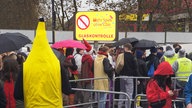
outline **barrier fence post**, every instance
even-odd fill
[[[112,102],[112,108],[115,108],[115,100],[114,102],[115,98],[115,94],[113,94],[113,102],[112,100],[113,104]],[[113,81],[113,91],[115,91],[115,78],[116,80],[115,74],[112,81]]]
[[[91,89],[94,89],[93,84],[93,80],[91,80]],[[91,102],[93,99],[93,92],[91,92]],[[93,108],[93,104],[91,104],[91,108]]]

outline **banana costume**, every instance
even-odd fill
[[[60,65],[59,61],[51,49],[46,36],[45,23],[43,22],[39,22],[38,25],[36,32],[36,35],[34,40],[32,49],[23,67],[23,78],[24,96],[24,100],[25,108],[62,108],[62,97],[61,82],[61,78]]]

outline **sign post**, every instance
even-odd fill
[[[116,27],[117,23],[116,18],[116,13],[113,11],[92,11],[90,12],[79,12],[76,14],[76,18],[75,35],[75,39],[80,40],[82,40],[84,38],[85,40],[96,41],[112,41],[117,40],[117,32]]]

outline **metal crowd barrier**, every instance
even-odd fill
[[[139,103],[144,102],[148,102],[147,99],[146,94],[138,94],[135,96],[134,103],[134,108],[138,108],[140,106],[137,106],[138,101]],[[177,98],[173,100],[172,99],[173,104],[173,108],[177,108],[175,102],[180,102],[184,102],[184,99],[182,98]],[[183,106],[185,106],[184,103],[183,104]],[[144,99],[142,99],[143,96]],[[148,106],[146,107],[148,108]],[[145,108],[144,106],[143,108]],[[185,108],[186,107],[184,107],[184,108]]]
[[[112,95],[113,93],[113,98],[115,93],[119,94],[117,93],[124,93],[122,92],[115,92],[114,94],[115,89],[115,88],[114,84],[115,86],[115,81],[116,79],[127,78],[135,79],[136,83],[138,79],[150,79],[150,77],[137,77],[123,76],[117,76],[119,77],[114,77],[113,80],[113,86],[112,91],[109,92],[113,92]],[[91,85],[92,89],[93,89],[93,84],[94,80],[106,79],[108,78],[88,78],[86,79],[82,79],[74,80],[70,80],[70,82],[76,82],[87,81],[91,81]],[[174,82],[172,82],[174,85],[174,89],[176,89],[176,85],[177,83],[175,82],[179,79],[187,78],[189,77],[172,77],[172,81]],[[86,89],[74,88],[74,90],[81,91],[79,90],[85,91],[89,89]],[[174,100],[172,101],[177,101],[184,102],[184,98],[179,98],[181,99]],[[136,85],[135,88],[135,93],[136,97],[138,94],[137,93],[138,89]],[[134,101],[135,103],[135,97],[133,100],[132,97],[129,97],[131,101]],[[114,101],[117,101],[117,99],[113,99],[113,108],[114,106]],[[97,91],[95,91],[94,90],[92,91],[86,91],[89,92],[93,92],[93,91],[95,92]],[[102,91],[105,92],[107,91]],[[143,95],[145,95],[144,93]]]
[[[126,96],[126,99],[124,100],[120,100],[121,101],[125,101],[125,104],[126,102],[129,106],[129,108],[131,107],[131,102],[130,98],[127,93],[121,92],[107,91],[99,90],[85,89],[72,88],[72,90],[77,91],[92,92],[98,93],[101,94],[100,93],[115,94],[121,94]],[[64,106],[66,108],[70,107],[74,107],[86,105],[91,105],[92,108],[93,106],[93,104],[95,103],[99,104],[97,105],[99,106],[101,102],[107,102],[108,101],[109,103],[109,108],[111,108],[110,104],[110,100],[108,100],[102,101],[98,100],[100,98],[97,98],[98,99],[95,101],[85,103],[77,104],[72,105]],[[100,97],[100,95],[98,95],[98,97]],[[114,100],[117,101],[118,101],[118,100]],[[114,106],[112,107],[114,108]]]

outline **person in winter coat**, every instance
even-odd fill
[[[112,66],[109,61],[107,57],[108,57],[108,52],[109,48],[105,46],[101,47],[99,51],[97,56],[94,61],[94,78],[107,78],[105,79],[94,80],[94,90],[100,90],[109,91],[109,82],[108,78],[111,79],[112,79],[114,71],[114,67],[113,69]],[[100,93],[100,97],[99,100],[101,101],[105,101],[107,98],[107,94],[105,93]],[[98,105],[98,108],[105,108],[106,102],[101,102],[99,107]]]
[[[185,98],[185,102],[187,107],[185,108],[192,108],[192,75],[190,75],[184,89]]]
[[[141,76],[146,77],[147,77],[147,66],[144,60],[143,59],[144,51],[142,50],[137,49],[135,52],[135,55],[137,59],[138,66],[138,70]],[[141,94],[143,93],[146,94],[146,88],[147,80],[145,79],[137,79],[137,81],[135,81],[134,86],[135,84],[134,88],[134,92],[135,91],[133,96],[134,98],[136,94]],[[146,106],[148,104],[145,102],[140,102],[142,107]],[[136,93],[135,88],[136,85],[137,87],[137,93]],[[138,103],[137,105],[139,105]]]
[[[157,48],[153,47],[150,49],[151,54],[146,58],[147,65],[147,69],[149,69],[152,63],[153,64],[154,62],[154,68],[156,71],[158,64],[159,66],[159,58],[157,56]]]
[[[138,66],[136,57],[133,55],[132,50],[132,45],[129,43],[128,43],[124,45],[124,64],[122,69],[119,74],[120,76],[121,77],[128,77],[126,78],[121,78],[120,80],[120,91],[123,92],[127,93],[131,99],[133,96],[134,86],[134,82],[133,78],[128,78],[131,77],[136,76],[140,76],[139,72],[138,71]],[[118,108],[121,108],[123,105],[124,101],[119,101],[118,104]],[[120,99],[124,99],[126,98],[125,95],[121,95],[120,93],[119,98]],[[126,103],[125,106],[125,108],[128,108],[128,103]]]
[[[178,93],[176,93],[172,90],[171,89],[171,85],[172,85],[171,81],[171,77],[170,77],[173,73],[173,71],[171,65],[167,62],[164,62],[160,63],[158,67],[157,66],[157,70],[154,73],[154,77],[150,79],[147,85],[147,87],[146,91],[147,97],[149,104],[149,108],[152,108],[152,104],[154,104],[154,102],[158,102],[160,100],[165,100],[165,101],[164,105],[165,104],[162,108],[171,108],[172,106],[172,99],[174,99],[177,94]],[[160,106],[159,104],[158,106]]]
[[[172,64],[177,60],[178,56],[179,55],[175,54],[174,50],[170,47],[172,46],[168,46],[167,45],[166,50],[163,56],[160,60],[160,62],[166,61],[170,63],[170,65],[174,65]]]
[[[64,66],[67,68],[69,73],[68,72],[69,76],[69,80],[77,80],[78,78],[77,74],[78,75],[77,67],[78,68],[75,62],[75,60],[73,54],[74,49],[72,48],[67,48],[66,51],[66,58],[64,62]],[[70,94],[69,95],[69,105],[71,105],[75,104],[75,91],[72,90]],[[77,88],[77,83],[75,82],[70,82],[72,88]],[[74,108],[76,107],[71,107]]]
[[[147,77],[147,66],[145,62],[142,57],[143,57],[144,51],[140,50],[136,50],[135,52],[136,58],[137,56],[137,61],[140,75]]]
[[[93,59],[91,55],[93,51],[93,49],[91,45],[85,40],[83,38],[84,43],[87,48],[85,53],[82,58],[82,59],[81,63],[82,61],[81,74],[81,78],[85,79],[88,78],[94,78],[93,67]],[[93,85],[93,81],[91,85],[91,81],[82,81],[81,84],[83,89],[92,89]],[[91,93],[89,92],[82,92],[83,96],[83,100],[82,100],[85,104],[85,102],[89,102],[89,99],[91,99]],[[91,105],[86,105],[83,107],[88,107]]]

